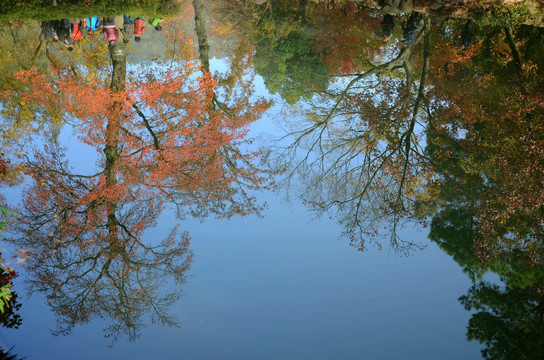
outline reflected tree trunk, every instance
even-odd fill
[[[520,72],[522,68],[522,62],[520,53],[515,43],[514,37],[513,36],[512,29],[509,27],[504,27],[505,36],[513,58],[517,68]]]
[[[306,22],[306,11],[308,0],[299,0],[298,16],[302,22]]]
[[[111,61],[113,66],[111,88],[112,90],[117,92],[125,90],[126,74],[126,44],[121,41],[117,41],[115,45],[109,48]]]
[[[209,55],[209,51],[210,47],[208,41],[207,30],[206,26],[205,11],[202,0],[193,0],[193,4],[195,15],[195,30],[197,34],[198,39],[199,51],[199,57],[202,64],[202,68],[204,72],[210,72]]]
[[[105,170],[106,180],[106,184],[109,188],[117,185],[116,168],[116,163],[119,157],[118,145],[119,143],[120,117],[109,117],[106,130],[106,144],[104,151],[106,158],[106,166]],[[119,40],[115,45],[110,47],[110,56],[112,64],[112,77],[110,89],[114,92],[120,92],[125,89],[126,75],[126,45]],[[117,209],[117,201],[110,199],[108,201],[108,219],[107,224],[112,244],[117,242],[119,238],[118,234],[116,213]],[[114,107],[119,107],[119,114],[122,110],[122,104],[118,103],[114,103]]]

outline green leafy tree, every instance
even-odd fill
[[[255,56],[254,60],[257,73],[263,77],[268,90],[272,93],[279,94],[288,104],[293,104],[302,99],[308,100],[313,96],[314,92],[327,90],[329,81],[325,65],[321,58],[322,52],[313,41],[315,30],[305,17],[306,2],[299,4],[287,1],[272,1],[269,5],[269,17],[265,12],[254,24],[252,38],[256,44]]]
[[[508,281],[504,287],[487,282],[479,282],[469,289],[468,293],[460,298],[461,303],[465,306],[466,310],[475,312],[469,321],[467,334],[468,340],[475,340],[485,345],[482,354],[485,359],[537,359],[544,356],[544,302],[542,282],[523,288],[510,285]]]

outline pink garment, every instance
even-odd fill
[[[114,45],[117,41],[119,36],[119,32],[117,28],[113,27],[104,27],[103,32],[103,34],[107,41],[112,45]]]

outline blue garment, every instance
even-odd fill
[[[135,23],[134,22],[133,19],[132,21],[128,15],[123,15],[124,21],[124,23],[131,24]]]
[[[86,19],[87,26],[85,27],[87,31],[92,30],[96,32],[101,24],[101,22],[97,16],[94,16]]]
[[[402,35],[402,39],[408,44],[412,43],[415,39],[415,33],[418,28],[417,24],[412,26],[414,27],[410,30],[405,30]]]

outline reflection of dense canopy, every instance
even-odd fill
[[[544,352],[543,293],[544,273],[542,251],[542,237],[531,235],[541,231],[541,223],[535,224],[532,219],[539,215],[538,211],[531,215],[530,207],[540,205],[535,199],[529,200],[520,208],[512,204],[511,213],[506,213],[498,219],[489,217],[489,207],[505,201],[496,197],[496,191],[505,191],[496,167],[487,165],[487,147],[482,137],[477,140],[485,146],[478,155],[470,151],[466,143],[455,138],[444,137],[441,133],[437,138],[433,138],[428,150],[432,159],[438,163],[444,160],[444,178],[434,186],[439,187],[434,206],[440,206],[439,210],[432,218],[430,236],[442,249],[454,258],[475,283],[460,300],[467,310],[475,311],[469,322],[467,336],[469,340],[475,340],[486,345],[482,352],[486,359],[532,359],[541,358]],[[505,285],[501,286],[481,279],[488,270],[499,275]],[[527,166],[522,160],[512,166]],[[520,182],[516,186],[523,189],[524,184]],[[491,151],[492,156],[497,157],[501,155]],[[505,208],[491,209],[504,212]]]
[[[469,289],[468,294],[459,299],[468,310],[477,311],[472,316],[469,322],[467,336],[469,340],[476,340],[485,344],[486,348],[481,352],[485,359],[541,359],[544,355],[544,296],[542,292],[542,282],[526,288],[520,288],[507,285],[503,287],[486,282],[481,282]]]
[[[241,1],[246,20],[239,20],[253,29],[258,40],[256,54],[257,69],[271,92],[277,93],[290,103],[299,102],[295,112],[307,117],[306,123],[296,119],[293,144],[279,156],[279,169],[290,171],[291,186],[302,179],[305,202],[316,212],[334,211],[354,243],[364,249],[364,241],[383,225],[392,231],[393,246],[413,245],[399,240],[394,233],[402,219],[420,219],[430,224],[430,238],[458,262],[476,284],[460,300],[468,310],[476,311],[469,323],[467,338],[485,343],[484,356],[491,359],[534,359],[542,357],[544,338],[542,316],[544,183],[542,161],[544,154],[542,86],[544,65],[542,55],[543,29],[515,26],[517,19],[506,17],[508,10],[494,9],[497,18],[486,16],[468,20],[444,20],[421,14],[400,14],[392,18],[395,25],[389,40],[383,33],[385,16],[362,5],[348,2],[330,2],[306,7],[307,2],[268,1],[248,11],[248,2]],[[505,283],[503,287],[481,280],[488,271],[498,274]],[[290,27],[276,25],[289,18],[301,21]],[[326,77],[328,84],[315,86]]]
[[[366,51],[364,60],[355,68],[353,63],[347,68],[354,71],[331,77],[333,82],[327,91],[316,93],[312,99],[307,113],[308,123],[296,124],[295,143],[287,149],[292,158],[291,162],[297,164],[296,171],[303,173],[306,189],[306,199],[317,212],[337,210],[340,221],[346,228],[346,233],[360,248],[364,248],[364,238],[374,233],[374,220],[383,221],[385,217],[392,218],[395,228],[401,219],[396,215],[408,211],[414,198],[421,192],[421,180],[425,173],[422,164],[420,137],[414,130],[421,116],[428,65],[430,20],[415,16],[412,21],[418,25],[412,42],[399,44],[400,49],[390,46],[387,52],[379,47]],[[411,242],[401,243],[393,228],[391,240],[395,247],[413,246]],[[417,74],[413,62],[421,52],[423,59],[423,69]],[[366,23],[376,27],[381,19],[368,17]],[[327,34],[322,28],[320,36],[340,36],[335,32]],[[375,34],[362,31],[362,35],[372,38]],[[302,161],[296,159],[302,153]]]
[[[513,250],[517,248],[538,254],[542,246],[542,213],[544,193],[542,178],[544,171],[541,161],[543,145],[542,126],[543,114],[541,102],[541,87],[535,85],[542,82],[542,64],[530,62],[530,56],[541,44],[528,39],[522,48],[524,62],[516,65],[515,57],[508,57],[513,49],[495,49],[490,42],[484,42],[481,46],[471,49],[472,57],[442,63],[436,72],[437,79],[433,94],[435,100],[430,107],[432,117],[427,132],[428,146],[426,152],[436,167],[437,181],[430,185],[428,191],[439,195],[435,205],[440,206],[445,201],[448,207],[458,203],[473,214],[474,229],[478,234],[479,257],[490,259],[496,252]],[[518,36],[542,37],[542,29],[530,31],[521,28]],[[462,81],[468,76],[475,79],[473,84],[468,90]],[[477,76],[483,73],[487,76]],[[510,62],[503,61],[510,58]]]
[[[478,253],[482,248],[481,244],[488,241],[484,236],[494,236],[478,231],[478,197],[482,190],[475,185],[482,184],[472,175],[472,182],[463,184],[455,183],[460,178],[450,178],[442,183],[439,199],[443,201],[442,208],[433,218],[431,224],[430,238],[434,241],[459,264],[475,283],[460,300],[467,310],[475,312],[469,321],[467,333],[468,340],[475,340],[486,345],[482,352],[486,359],[540,359],[544,353],[544,324],[542,316],[544,309],[544,270],[541,255],[517,248],[503,249],[494,253],[492,258],[485,260]],[[498,274],[505,284],[501,286],[481,279],[488,270]],[[493,252],[494,248],[488,248],[487,253]]]
[[[493,263],[484,265],[477,261],[475,249],[472,245],[474,234],[457,232],[452,237],[445,228],[443,234],[436,233],[434,240],[458,262],[468,274],[473,276],[474,285],[459,299],[466,309],[473,312],[468,324],[467,339],[477,341],[485,345],[482,354],[486,359],[540,359],[544,353],[544,323],[542,315],[544,311],[544,269],[541,265],[535,265],[531,259],[535,254],[528,254],[518,251],[514,251],[495,257]],[[500,274],[502,285],[478,279],[488,270]]]
[[[266,85],[270,92],[280,94],[288,103],[293,103],[303,98],[310,99],[314,91],[325,91],[328,85],[324,64],[320,59],[319,49],[312,42],[314,29],[304,18],[306,4],[301,8],[295,3],[272,2],[269,6],[270,16],[264,12],[257,24],[255,37],[257,44],[255,56],[255,69],[264,79]]]
[[[334,211],[346,229],[346,234],[363,249],[365,240],[384,224],[391,230],[393,246],[403,246],[396,234],[397,226],[404,218],[425,218],[439,209],[458,185],[481,189],[460,200],[463,208],[469,201],[465,220],[470,221],[472,216],[477,218],[473,231],[477,231],[478,257],[489,257],[484,248],[491,252],[521,246],[537,252],[543,235],[541,226],[543,189],[541,161],[543,147],[540,125],[542,117],[541,89],[542,79],[542,29],[512,26],[513,21],[502,20],[493,22],[457,20],[439,20],[416,13],[393,17],[396,29],[389,40],[384,40],[379,30],[385,16],[358,3],[329,3],[311,14],[312,22],[319,18],[318,11],[330,15],[308,42],[321,45],[330,82],[326,90],[311,89],[313,98],[300,106],[308,122],[296,121],[293,145],[287,149],[291,174],[302,174],[306,202],[317,212]],[[355,38],[343,51],[337,62],[326,57],[329,51],[342,42],[341,36]],[[469,87],[466,82],[467,77],[473,80]],[[350,44],[366,44],[359,48]],[[337,31],[343,25],[347,31]],[[351,57],[344,54],[352,50]]]

